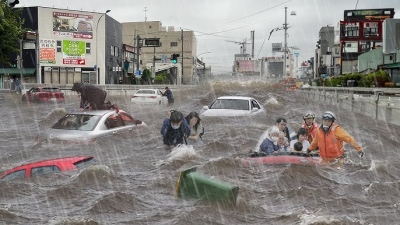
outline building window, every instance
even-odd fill
[[[57,52],[62,52],[62,41],[57,41]]]
[[[118,57],[119,55],[119,48],[115,46],[110,46],[111,48],[110,47],[111,52],[110,50],[111,56],[113,56]]]
[[[346,53],[354,53],[358,52],[358,43],[357,41],[355,42],[346,42],[344,43],[343,52]]]
[[[171,42],[170,45],[170,47],[177,47],[178,45],[178,43],[176,42]]]
[[[355,23],[347,23],[341,26],[341,37],[358,37],[359,35],[359,23],[357,22]]]
[[[86,43],[86,54],[91,54],[91,43]]]
[[[368,22],[364,23],[363,31],[364,35],[364,37],[378,36],[379,35],[378,32],[378,23],[376,22]]]

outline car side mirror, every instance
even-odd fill
[[[207,106],[203,106],[203,110],[208,110],[210,108]]]

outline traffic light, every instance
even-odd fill
[[[19,0],[7,0],[7,6],[12,8],[16,6],[15,5],[19,4]]]
[[[172,63],[175,64],[178,62],[178,56],[179,58],[180,54],[172,54],[171,57]]]

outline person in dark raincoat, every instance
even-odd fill
[[[168,101],[168,104],[172,104],[174,103],[174,99],[172,91],[167,87],[165,87],[165,91],[162,95],[167,97]]]
[[[81,109],[86,110],[101,110],[105,109],[104,107],[104,103],[107,95],[106,91],[92,84],[84,83],[74,83],[73,87],[72,87],[71,91],[76,91],[80,97],[81,98],[80,107]]]

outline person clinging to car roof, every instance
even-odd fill
[[[161,133],[163,137],[163,143],[168,146],[176,146],[179,144],[183,144],[184,140],[185,139],[190,135],[191,131],[191,129],[188,123],[181,112],[174,110],[172,110],[168,112],[168,116],[167,117],[164,121],[161,129]]]
[[[106,91],[92,84],[86,83],[74,83],[72,88],[71,91],[76,91],[81,99],[80,104],[80,109],[83,110],[101,110],[105,109],[104,107],[104,103],[107,95]]]
[[[361,146],[359,146],[351,135],[350,135],[334,121],[336,120],[334,113],[327,111],[322,115],[322,125],[318,129],[315,137],[311,144],[307,149],[307,153],[310,153],[318,147],[320,156],[322,159],[322,165],[333,164],[344,164],[344,149],[343,142],[351,144],[358,153],[360,157],[364,157],[364,153]]]

